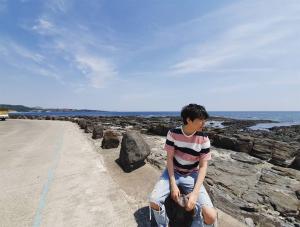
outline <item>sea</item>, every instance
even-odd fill
[[[276,121],[276,123],[267,123],[257,124],[249,128],[256,130],[266,130],[269,128],[276,126],[281,126],[300,125],[300,111],[212,111],[208,113],[211,116],[222,117],[226,117],[235,119],[258,120],[269,120]],[[172,111],[161,111],[156,112],[152,111],[144,112],[128,112],[106,111],[71,111],[69,112],[65,111],[57,112],[21,112],[9,113],[15,115],[21,114],[22,115],[45,116],[132,116],[143,117],[147,118],[154,117],[180,116],[180,112]]]

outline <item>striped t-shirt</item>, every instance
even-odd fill
[[[167,152],[174,154],[173,162],[174,164],[174,169],[181,173],[185,173],[187,174],[198,169],[199,164],[199,160],[210,160],[211,158],[210,145],[210,141],[208,137],[205,133],[201,131],[197,131],[193,134],[188,136],[183,132],[182,125],[177,127],[169,130],[167,136],[164,148]]]

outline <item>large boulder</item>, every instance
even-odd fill
[[[143,165],[145,160],[150,153],[150,149],[149,145],[145,142],[140,132],[132,130],[133,131],[127,131],[124,135],[121,144],[121,148],[120,152],[119,161],[120,164],[126,172],[129,172]]]
[[[103,132],[104,128],[103,125],[99,124],[96,124],[95,126],[94,124],[92,138],[95,139],[99,139],[103,137]]]
[[[101,147],[104,149],[106,149],[117,148],[118,147],[120,142],[118,136],[119,135],[115,132],[110,130],[106,131],[105,132],[103,138]]]

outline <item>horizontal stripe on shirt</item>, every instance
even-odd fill
[[[199,161],[195,162],[194,164],[184,165],[180,164],[176,159],[174,156],[173,160],[174,164],[178,167],[185,169],[190,170],[198,166],[199,165]]]

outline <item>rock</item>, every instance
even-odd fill
[[[221,123],[223,124],[221,125],[227,126],[238,129],[241,129],[253,126],[259,123],[271,123],[276,121],[266,120],[247,120],[231,119],[225,119],[225,121]]]
[[[94,124],[92,138],[95,139],[99,139],[103,137],[103,133],[104,129],[102,125],[100,124],[96,124],[95,126]]]
[[[249,189],[249,182],[254,183],[258,181],[259,177],[258,172],[259,174],[259,169],[256,167],[250,164],[239,162],[234,162],[222,159],[216,156],[213,163],[209,166],[206,178],[212,181],[214,185],[218,185],[234,196],[239,197],[246,191]],[[237,204],[237,206],[241,206],[241,204]]]
[[[235,150],[236,145],[237,141],[237,139],[229,136],[218,134],[213,137],[213,140],[212,144],[217,147],[219,147],[225,149]]]
[[[132,171],[133,170],[139,167],[144,164],[144,161],[150,153],[150,148],[148,144],[146,143],[141,135],[138,131],[127,131],[124,135],[121,144],[121,148],[120,152],[119,161],[120,164],[126,172]]]
[[[92,133],[93,131],[94,125],[92,121],[86,121],[86,124],[84,129],[85,131],[85,133]]]
[[[271,131],[275,133],[275,135],[280,135],[278,136],[286,138],[287,141],[289,137],[290,138],[294,141],[296,141],[300,142],[300,125],[291,125],[293,126],[288,126],[274,127],[270,128]]]
[[[78,120],[80,119],[76,118],[72,118],[71,116],[70,121],[74,123],[78,123]]]
[[[117,133],[113,132],[115,131],[107,130],[109,131],[105,131],[103,138],[101,147],[104,149],[118,148],[116,147],[118,147],[120,142],[118,137]]]
[[[295,193],[299,201],[300,199],[300,189],[298,190],[296,190]]]
[[[217,147],[225,149],[228,149],[240,152],[248,153],[252,150],[253,146],[253,138],[251,137],[239,134],[228,135],[226,134],[214,134],[211,132],[208,134],[211,136],[212,140],[212,144]]]
[[[285,142],[275,141],[277,142],[273,142],[271,149],[273,152],[272,151],[272,156],[270,162],[276,165],[287,167],[291,165],[295,159],[297,152],[297,147],[291,145]]]
[[[272,149],[271,151],[272,143],[275,141],[268,139],[254,139],[254,143],[253,148],[250,153],[252,156],[260,158],[260,159],[268,161],[271,160],[272,154]]]
[[[78,121],[78,125],[79,125],[81,129],[85,129],[86,125],[86,122],[88,122],[84,119],[79,119]]]
[[[287,182],[282,182],[284,178],[279,178],[276,173],[276,172],[271,169],[266,168],[262,168],[261,173],[261,175],[259,181],[265,183],[273,185],[279,185],[281,183],[285,183]]]
[[[148,132],[155,135],[166,136],[168,132],[171,128],[170,126],[163,124],[160,124],[156,125],[152,125],[148,130]]]
[[[255,227],[253,220],[250,218],[245,218],[245,222],[247,226],[251,227]]]
[[[219,149],[219,155],[213,155],[213,159],[210,162],[204,184],[207,185],[208,192],[216,206],[241,220],[241,217],[251,217],[255,225],[260,226],[288,226],[285,217],[298,217],[296,202],[300,200],[297,199],[297,191],[300,187],[300,172],[296,170],[273,165],[265,162],[257,158],[252,157],[245,153]],[[287,202],[280,205],[280,196],[283,200],[283,194],[271,194],[275,190],[285,192],[284,195],[287,196]],[[287,204],[292,203],[291,209]],[[276,204],[276,209],[274,209],[274,204]]]
[[[268,192],[268,202],[273,206],[274,210],[278,211],[284,216],[295,216],[299,215],[300,204],[298,200],[290,195],[280,191],[271,190],[269,191]]]
[[[275,173],[279,176],[283,176],[287,179],[289,180],[293,180],[293,182],[298,184],[300,189],[300,172],[296,170],[290,168],[286,168],[278,166],[273,165],[270,170],[275,171]],[[291,188],[292,185],[295,185],[291,182],[289,182],[289,187]]]
[[[249,155],[245,153],[233,153],[229,155],[231,156],[230,157],[235,160],[246,163],[250,164],[254,164],[254,165],[263,163],[264,162],[260,159],[253,157],[252,157]]]
[[[295,169],[300,170],[300,150],[298,150],[298,153],[296,157],[295,158],[295,159],[292,164],[291,167]]]
[[[264,202],[263,197],[257,193],[254,189],[251,189],[247,191],[242,194],[241,198],[250,203],[255,204],[263,204]]]
[[[234,150],[240,152],[248,153],[252,150],[253,146],[253,138],[251,137],[239,134],[234,134],[233,136],[238,140],[235,142],[235,146]]]

